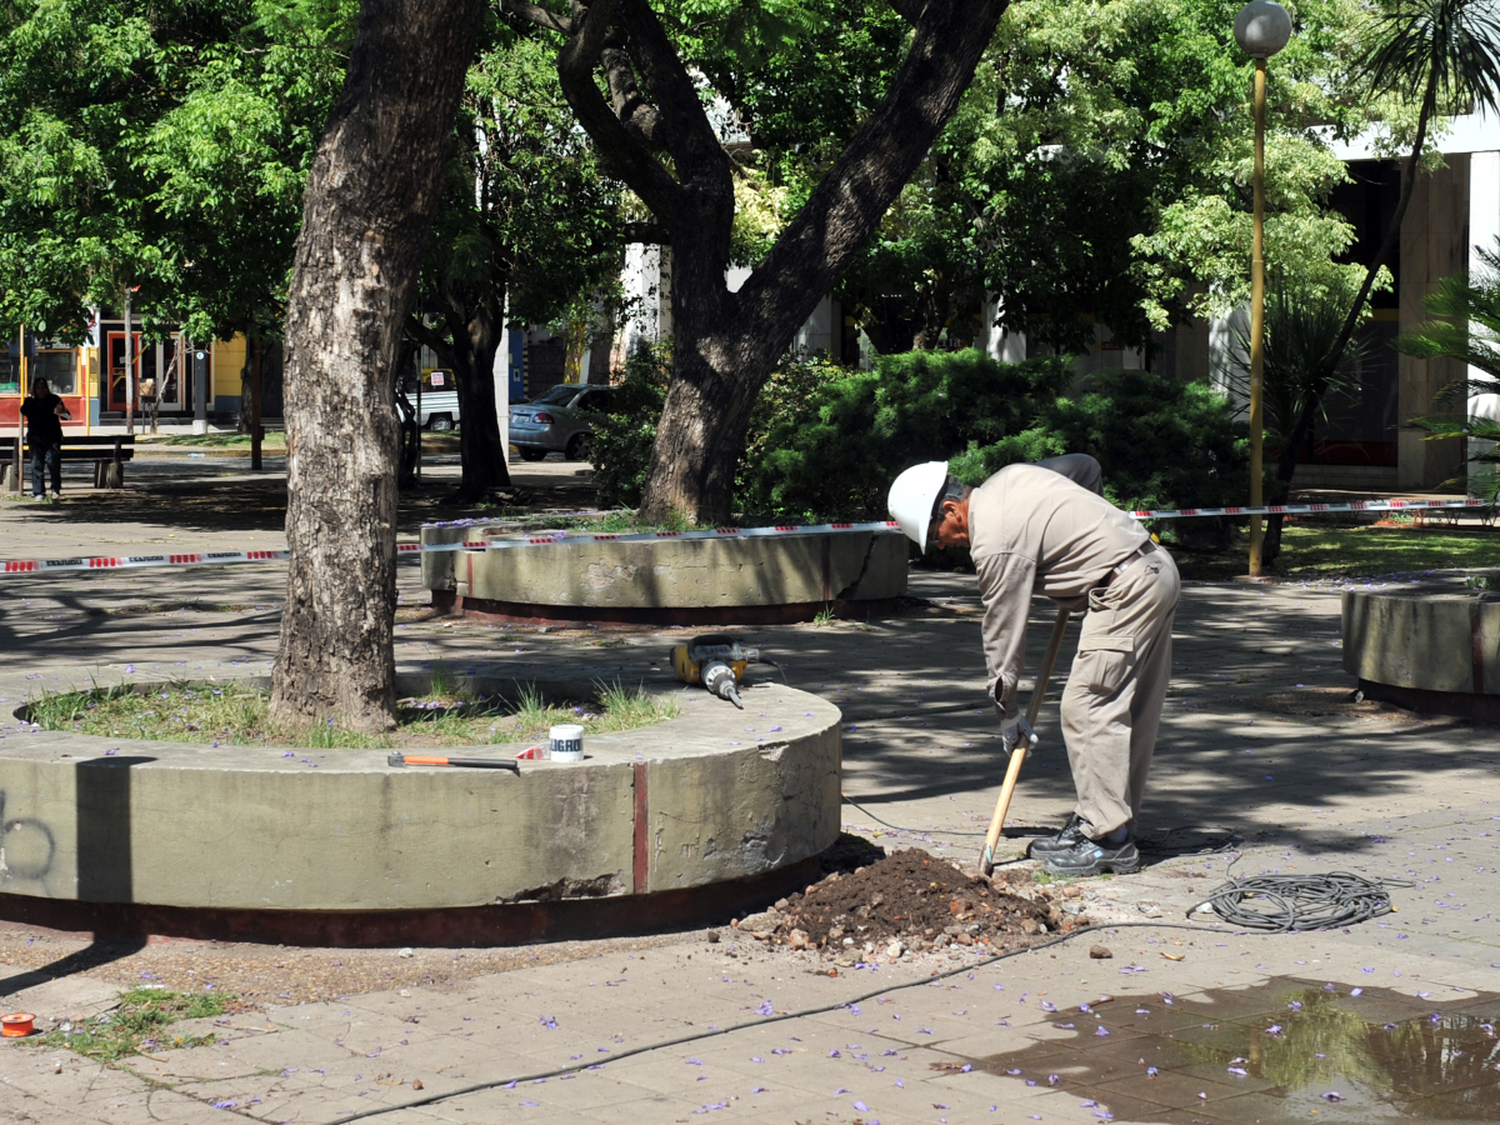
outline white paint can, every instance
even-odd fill
[[[549,743],[548,758],[555,761],[580,762],[584,760],[583,739],[584,729],[581,725],[571,724],[553,725],[549,731]]]

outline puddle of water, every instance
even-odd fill
[[[1286,980],[1249,990],[1211,990],[1185,1000],[1160,993],[1115,997],[1108,1002],[1061,1010],[1053,1020],[1056,1036],[983,1061],[983,1069],[1065,1091],[1105,1120],[1195,1125],[1306,1125],[1310,1122],[1434,1121],[1447,1123],[1500,1121],[1500,996],[1486,995],[1437,1005],[1382,989],[1349,990]]]

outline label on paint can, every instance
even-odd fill
[[[555,761],[580,762],[584,760],[583,741],[584,728],[580,725],[572,724],[551,726],[549,733],[549,741],[548,758]]]

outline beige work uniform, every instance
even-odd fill
[[[1076,812],[1090,823],[1088,834],[1096,839],[1120,826],[1133,827],[1142,799],[1170,675],[1172,626],[1181,588],[1171,555],[1159,548],[1137,556],[1151,541],[1142,526],[1106,500],[1053,471],[1034,465],[1009,465],[970,494],[968,514],[970,545],[985,609],[982,627],[990,693],[1006,717],[1014,716],[1032,593],[1038,592],[1067,605],[1087,599],[1088,610],[1061,707],[1063,732],[1078,798]],[[1133,556],[1134,562],[1117,575],[1114,567]]]

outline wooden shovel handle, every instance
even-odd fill
[[[987,876],[993,871],[995,847],[1003,831],[1004,821],[1027,753],[1027,741],[1023,740],[1013,749],[1007,771],[986,838],[980,871]],[[1067,608],[1059,608],[1057,619],[1036,682],[1027,713],[1027,723],[1035,725],[1071,613]]]

